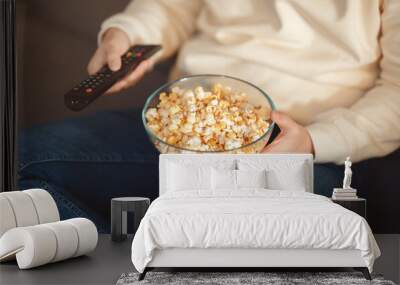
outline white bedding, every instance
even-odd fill
[[[239,191],[224,191],[212,192],[187,191],[166,193],[153,202],[142,221],[134,238],[132,246],[132,261],[136,269],[141,273],[151,260],[155,249],[176,248],[254,248],[325,249],[359,249],[367,267],[372,271],[374,260],[381,254],[367,222],[360,216],[332,202],[328,198],[307,192],[251,189]]]

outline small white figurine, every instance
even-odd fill
[[[332,195],[332,199],[337,200],[349,200],[356,199],[358,198],[357,194],[357,190],[351,187],[352,177],[352,172],[351,168],[352,164],[350,157],[347,157],[344,163],[345,167],[344,173],[343,186],[342,188],[334,188]]]
[[[343,189],[352,189],[351,185],[352,175],[352,171],[351,169],[352,163],[349,156],[348,158],[347,156],[345,163],[344,161],[345,167],[343,183]]]

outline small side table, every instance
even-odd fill
[[[150,204],[150,199],[142,197],[122,197],[118,198],[113,198],[111,201],[111,237],[112,241],[124,241],[127,237],[127,212],[132,212],[134,216],[134,230],[133,234],[135,233]]]
[[[336,199],[331,199],[333,202],[338,204],[345,208],[350,210],[356,213],[366,219],[367,215],[366,214],[366,199],[362,198],[355,198],[353,199],[348,199],[344,200]]]

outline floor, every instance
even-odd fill
[[[89,255],[29,270],[18,270],[15,262],[4,263],[0,265],[0,285],[17,284],[115,284],[117,280],[122,273],[135,270],[130,260],[130,247],[132,237],[125,242],[117,243],[111,242],[109,235],[100,235],[97,249]],[[384,275],[386,279],[392,280],[396,283],[400,283],[400,235],[375,235],[382,252],[382,257],[377,260],[374,268],[376,273],[380,273]]]
[[[397,284],[400,284],[400,234],[390,234],[384,235],[380,234],[378,235],[374,235],[381,251],[381,257],[377,259],[374,266],[374,270],[378,273],[383,274],[386,279],[391,280]]]
[[[130,260],[130,251],[132,236],[130,239],[120,243],[116,243],[112,242],[109,235],[100,235],[98,245],[95,251],[87,256],[83,256],[68,260],[28,270],[19,270],[15,262],[0,264],[0,285],[19,284],[106,284],[115,284],[121,274],[125,272],[132,272],[134,268]]]

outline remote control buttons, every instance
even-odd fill
[[[91,88],[87,88],[85,91],[86,94],[88,94],[92,93],[93,89]]]
[[[127,51],[126,58],[127,58],[131,60],[135,58],[139,57],[143,54],[142,53],[141,51],[137,52],[133,51],[129,51],[128,53]]]

